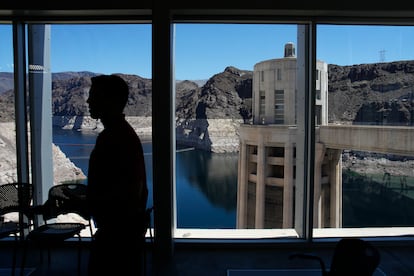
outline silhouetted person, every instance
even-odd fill
[[[88,172],[88,205],[92,216],[96,224],[97,230],[92,241],[89,264],[89,275],[142,275],[142,241],[139,226],[142,221],[147,202],[148,194],[143,151],[141,142],[135,131],[125,119],[123,111],[128,99],[129,89],[127,83],[120,77],[116,75],[101,75],[91,78],[92,83],[87,101],[89,105],[90,116],[95,119],[100,119],[104,127],[103,131],[97,137],[95,146],[90,156]]]

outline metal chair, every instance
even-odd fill
[[[28,227],[28,221],[25,222],[23,216],[25,212],[29,207],[33,192],[33,188],[31,184],[25,183],[10,183],[6,184],[0,185],[0,239],[10,238],[10,236],[14,236],[15,247],[13,247],[12,264],[12,275],[15,275],[17,249],[19,245],[19,238],[22,234],[24,229]],[[6,218],[13,213],[17,214],[17,216]]]
[[[322,272],[322,276],[346,276],[350,275],[359,276],[372,276],[374,273],[380,262],[380,254],[377,248],[370,244],[370,243],[359,238],[343,238],[336,244],[329,271],[326,267],[324,262],[321,257],[311,254],[296,253],[289,256],[290,259],[299,258],[310,259],[317,260],[320,264]]]
[[[72,238],[77,238],[79,242],[78,253],[78,272],[80,275],[81,267],[81,233],[84,229],[89,228],[90,236],[93,237],[93,231],[92,220],[89,214],[86,201],[86,185],[77,183],[71,183],[67,184],[61,184],[52,186],[49,190],[48,194],[48,198],[43,205],[31,207],[30,216],[34,221],[36,216],[40,216],[45,223],[39,226],[35,226],[29,232],[25,239],[22,264],[22,269],[24,268],[28,247],[30,245],[35,245],[41,249],[46,248],[48,252],[48,263],[50,266],[50,249],[54,246],[58,246]],[[72,220],[74,214],[78,220],[76,221]]]
[[[152,207],[148,207],[145,211],[143,228],[141,233],[143,240],[143,268],[144,274],[142,275],[147,275],[147,248],[146,235],[148,231],[149,233],[150,245],[153,246],[153,239],[152,226],[151,228],[152,222],[152,213],[154,209],[153,205]]]

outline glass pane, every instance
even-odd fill
[[[87,101],[92,76],[103,74],[119,74],[129,85],[130,93],[127,105],[124,111],[127,120],[133,127],[141,139],[143,144],[149,193],[148,200],[148,206],[152,206],[152,144],[151,105],[152,101],[151,60],[151,25],[147,24],[76,24],[72,25],[60,24],[51,25],[51,56],[52,82],[53,142],[56,147],[55,156],[70,161],[71,165],[54,162],[55,183],[71,181],[87,183],[89,156],[95,144],[97,136],[103,129],[101,121],[92,119],[89,114]]]
[[[12,25],[8,24],[0,24],[0,87],[0,157],[0,185],[8,183],[17,182],[16,134],[15,129],[15,116],[14,95],[13,52]]]
[[[326,70],[317,70],[321,77],[316,82],[316,141],[314,205],[314,237],[357,235],[379,236],[386,235],[412,235],[414,222],[413,212],[414,204],[414,155],[412,139],[414,133],[413,122],[414,52],[412,48],[412,40],[414,36],[414,27],[400,26],[377,26],[317,25],[317,59],[326,64]],[[389,227],[395,227],[391,232]]]
[[[294,211],[293,188],[294,184],[293,143],[286,141],[286,134],[295,123],[295,112],[296,50],[297,25],[255,24],[175,24],[176,115],[176,135],[177,151],[176,155],[177,237],[197,237],[204,234],[212,238],[244,236],[256,237],[297,236],[294,230]],[[284,198],[283,186],[288,182],[290,195],[289,200]],[[288,170],[284,165],[285,155],[288,150],[291,157]],[[234,231],[202,231],[202,229],[226,229]]]

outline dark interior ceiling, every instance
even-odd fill
[[[178,17],[187,15],[208,16],[214,15],[219,19],[231,19],[242,16],[246,19],[256,16],[270,16],[269,20],[276,16],[282,18],[287,17],[311,18],[348,17],[358,18],[362,17],[400,19],[414,19],[414,9],[409,1],[362,1],[351,0],[347,1],[270,1],[225,1],[221,0],[195,1],[171,0],[173,1],[147,0],[142,1],[132,0],[102,1],[98,3],[94,1],[82,1],[78,0],[66,1],[28,1],[2,0],[0,6],[0,16],[4,19],[59,17],[88,17],[105,18],[111,16],[119,17],[150,16],[156,12],[165,12],[171,10],[173,15]]]

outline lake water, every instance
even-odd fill
[[[236,227],[237,184],[238,153],[219,154],[190,149],[177,150],[176,157],[176,185],[177,207],[177,228],[232,229]],[[412,226],[414,221],[414,213],[406,210],[414,210],[414,198],[411,186],[409,190],[401,192],[398,187],[384,188],[381,182],[375,181],[368,177],[344,171],[343,176],[343,227],[408,226]],[[69,130],[54,129],[53,141],[87,176],[89,156],[95,142],[97,134],[92,132],[81,132]],[[149,206],[152,206],[152,143],[143,143],[146,164],[149,193]]]
[[[189,149],[177,150],[176,157],[176,185],[177,207],[177,228],[183,228],[230,229],[236,226],[237,182],[238,153],[222,154],[212,153],[199,150]],[[87,176],[89,156],[92,149],[95,143],[97,133],[91,132],[83,132],[54,128],[53,133],[53,141],[77,167],[81,168],[85,175]],[[148,181],[149,195],[149,206],[152,206],[152,147],[151,143],[143,143]]]

